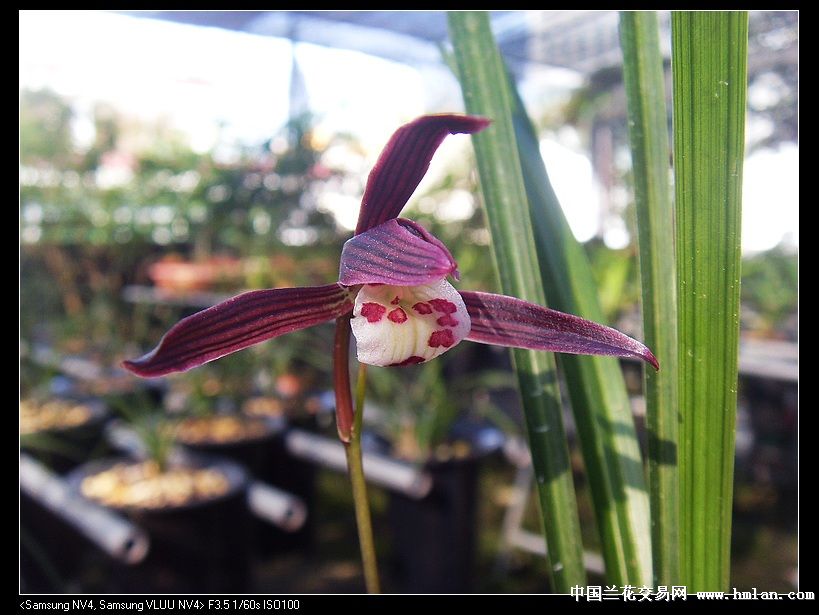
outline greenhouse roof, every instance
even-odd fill
[[[447,15],[441,11],[130,11],[130,15],[291,39],[295,41],[357,51],[394,61],[418,66],[441,63],[440,46],[448,44]],[[502,52],[516,72],[533,65],[562,67],[588,74],[620,63],[617,11],[565,11],[494,11],[490,13],[492,28]],[[788,61],[795,61],[797,52],[798,12],[752,11],[751,16],[751,71],[757,57],[766,68],[782,54],[788,54]],[[660,12],[661,40],[668,56],[669,12]]]

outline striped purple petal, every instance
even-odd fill
[[[393,135],[370,173],[361,205],[356,234],[362,233],[398,216],[400,212],[428,170],[430,161],[441,142],[449,134],[478,132],[490,124],[490,120],[474,116],[445,114],[423,116],[399,128]]]
[[[471,331],[466,339],[482,343],[574,354],[598,355],[640,358],[659,370],[658,361],[646,346],[616,330],[575,316],[539,306],[513,297],[479,292],[460,292],[472,321]]]
[[[348,240],[343,247],[340,265],[339,283],[349,286],[364,284],[386,284],[396,286],[413,286],[426,284],[442,279],[451,274],[458,280],[457,264],[445,245],[420,225],[397,217]]]
[[[155,377],[178,371],[184,371],[277,336],[332,320],[352,310],[355,292],[336,283],[325,286],[260,290],[244,293],[183,319],[168,331],[153,351],[139,359],[122,362],[125,368],[142,377]]]

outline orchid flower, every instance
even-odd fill
[[[139,359],[124,362],[125,367],[139,376],[154,377],[191,368],[284,334],[339,318],[339,327],[348,323],[357,342],[358,362],[380,366],[398,366],[422,363],[442,354],[464,339],[482,343],[564,353],[636,357],[659,369],[656,358],[645,345],[611,328],[577,317],[504,295],[456,290],[446,278],[459,279],[457,264],[446,246],[419,224],[397,217],[425,174],[436,149],[447,135],[475,133],[489,126],[489,120],[474,116],[445,114],[423,116],[395,131],[369,176],[354,237],[347,241],[341,253],[339,278],[336,283],[314,287],[256,290],[241,294],[184,319],[171,328],[153,351]]]

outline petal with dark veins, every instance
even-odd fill
[[[348,240],[343,247],[340,264],[339,283],[350,286],[364,284],[386,284],[400,286],[411,286],[427,284],[450,275],[458,279],[457,264],[449,251],[443,243],[416,222],[400,219],[393,219]]]
[[[187,370],[269,339],[335,319],[352,309],[355,290],[336,284],[315,287],[271,289],[251,291],[237,296],[183,319],[168,331],[154,350],[141,358],[122,362],[125,368],[142,377],[154,377]]]
[[[657,359],[645,345],[616,330],[582,318],[547,308],[512,297],[487,293],[466,291],[461,293],[472,323],[470,331],[466,339],[489,344],[565,353],[639,358],[659,370]]]
[[[449,114],[423,116],[401,127],[393,134],[370,173],[362,201],[355,234],[362,233],[398,216],[426,173],[433,155],[445,137],[451,134],[479,132],[491,124],[489,119],[474,116]]]

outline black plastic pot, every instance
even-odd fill
[[[262,436],[236,442],[224,443],[207,442],[197,443],[179,442],[190,451],[227,457],[244,465],[256,479],[300,498],[308,509],[308,515],[303,527],[293,532],[285,531],[263,521],[252,521],[252,530],[254,549],[258,556],[265,558],[287,550],[313,548],[314,526],[316,470],[314,466],[291,456],[286,449],[284,438],[286,428],[283,421],[269,421],[269,431]],[[314,427],[312,416],[310,423]]]
[[[298,497],[304,502],[308,512],[305,522],[302,527],[294,532],[284,532],[267,524],[259,534],[259,546],[261,554],[266,555],[281,551],[312,549],[315,545],[316,480],[317,473],[316,466],[292,456],[288,451],[285,444],[286,428],[276,434],[267,450],[266,466],[257,475],[260,480]]]
[[[206,467],[218,470],[228,479],[229,489],[224,495],[183,505],[158,509],[138,508],[116,509],[145,531],[150,538],[150,548],[145,560],[134,566],[112,563],[107,570],[105,591],[121,593],[230,593],[247,591],[250,586],[250,537],[248,532],[250,517],[246,501],[248,479],[246,471],[236,463],[200,456],[185,461],[197,467]],[[67,479],[78,492],[83,479],[127,460],[117,459],[91,463],[76,469]]]
[[[390,493],[388,514],[392,532],[392,574],[399,592],[414,593],[466,593],[472,590],[476,545],[476,531],[479,466],[483,456],[473,456],[468,458],[428,462],[423,466],[433,479],[433,488],[427,497],[418,500],[396,493]]]

